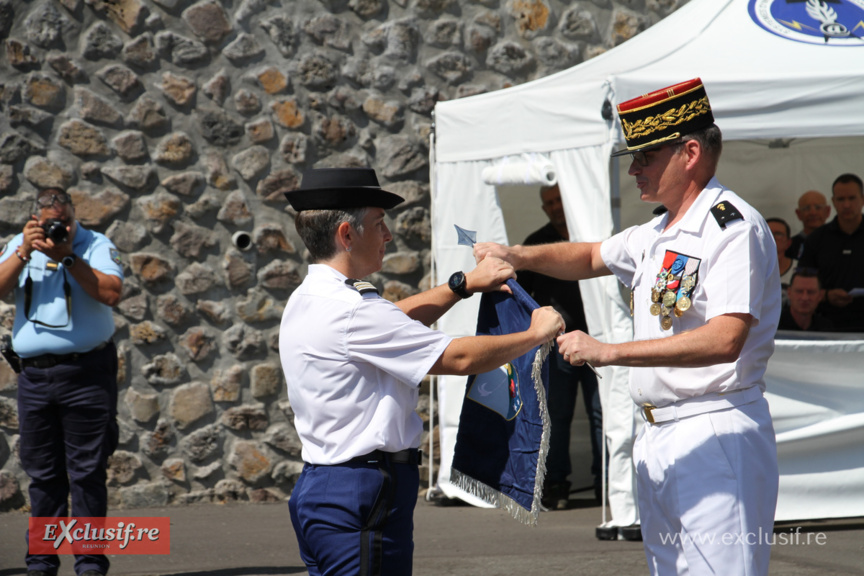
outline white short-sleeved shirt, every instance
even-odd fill
[[[664,233],[669,214],[664,214],[643,225],[630,228],[603,242],[600,250],[603,261],[619,280],[633,290],[634,335],[635,340],[653,340],[696,329],[718,315],[737,313],[750,314],[754,320],[740,356],[736,361],[698,368],[672,367],[631,368],[631,396],[636,403],[663,406],[679,400],[701,396],[707,393],[725,392],[759,385],[764,391],[764,372],[774,348],[774,338],[781,308],[781,290],[776,250],[770,230],[761,215],[738,196],[718,183],[714,177],[678,223]],[[659,316],[651,315],[651,291],[664,264],[674,257],[672,253],[685,256],[689,272],[696,272],[697,281],[690,298],[693,306],[680,317],[672,316],[672,328],[662,330]],[[722,227],[710,210],[721,202],[733,205],[744,218],[730,220]]]
[[[302,460],[314,464],[338,464],[377,449],[392,452],[419,446],[423,423],[415,412],[419,384],[453,339],[412,319],[392,303],[373,292],[361,295],[355,288],[346,284],[344,275],[327,265],[310,265],[307,277],[290,297],[283,314],[279,340],[280,356],[287,383],[288,397],[295,415],[295,427],[302,442]]]

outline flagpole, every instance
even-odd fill
[[[431,244],[430,273],[432,280],[431,285],[435,286],[437,282],[436,260],[434,247],[436,239],[435,226],[435,215],[436,171],[435,130],[435,112],[433,108],[432,113],[432,124],[429,137],[429,169],[430,191],[430,219],[433,224],[431,228]],[[434,478],[435,462],[434,451],[435,419],[435,395],[438,384],[438,375],[432,375],[430,379],[428,417],[429,425],[428,448],[428,486],[425,497],[425,501],[430,501],[432,492],[435,485]],[[433,326],[437,326],[437,321]]]

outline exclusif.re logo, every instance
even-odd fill
[[[29,553],[34,554],[170,554],[170,517],[73,517],[67,518],[31,517],[29,521]]]

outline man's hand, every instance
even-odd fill
[[[490,256],[503,260],[514,266],[516,257],[514,248],[491,242],[483,242],[477,243],[473,247],[475,259],[478,263]]]
[[[827,291],[826,296],[828,303],[836,307],[845,307],[852,303],[854,298],[848,294],[848,292],[842,289],[832,289]]]
[[[35,215],[27,221],[22,232],[23,237],[21,245],[19,249],[20,254],[25,258],[29,258],[33,251],[37,249],[36,245],[40,242],[44,242],[45,238],[45,233]]]
[[[565,324],[563,319],[559,313],[551,306],[546,306],[533,310],[529,331],[537,333],[539,342],[544,343],[551,340],[565,329]]]
[[[59,262],[66,256],[70,256],[73,252],[71,240],[64,243],[56,244],[50,239],[45,237],[45,233],[42,227],[43,222],[38,221],[34,215],[31,220],[26,223],[23,233],[23,239],[21,249],[23,256],[29,257],[33,250],[41,252],[54,261]],[[66,230],[71,233],[71,227],[67,225]]]
[[[557,339],[559,352],[567,362],[574,366],[581,366],[587,362],[595,366],[604,366],[609,363],[602,361],[602,355],[605,349],[608,345],[600,342],[581,331],[577,330],[569,333],[560,335]]]
[[[516,277],[515,272],[512,266],[506,262],[498,258],[492,257],[488,257],[479,262],[476,268],[466,274],[466,289],[471,293],[499,290],[510,292],[509,288],[503,283],[510,279]]]

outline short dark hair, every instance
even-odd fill
[[[861,178],[855,174],[851,173],[845,173],[838,176],[832,184],[832,197],[833,195],[833,190],[835,185],[839,183],[849,183],[853,182],[856,183],[859,189],[859,193],[864,194],[864,185]]]
[[[812,268],[807,268],[797,267],[791,277],[789,283],[790,288],[797,277],[812,278],[816,278],[820,290],[822,287],[819,278],[817,269]]]
[[[680,141],[685,142],[692,140],[697,141],[705,154],[709,156],[715,163],[719,161],[723,146],[722,139],[722,133],[719,127],[715,123],[711,125],[682,136]]]
[[[295,227],[309,252],[313,263],[328,260],[336,254],[335,232],[343,222],[349,223],[359,234],[363,235],[363,220],[369,207],[340,210],[303,210],[297,213],[295,220]]]
[[[789,225],[786,221],[781,218],[776,217],[766,219],[766,223],[770,223],[774,222],[782,224],[784,227],[787,237],[790,237],[791,233],[791,229]]]

